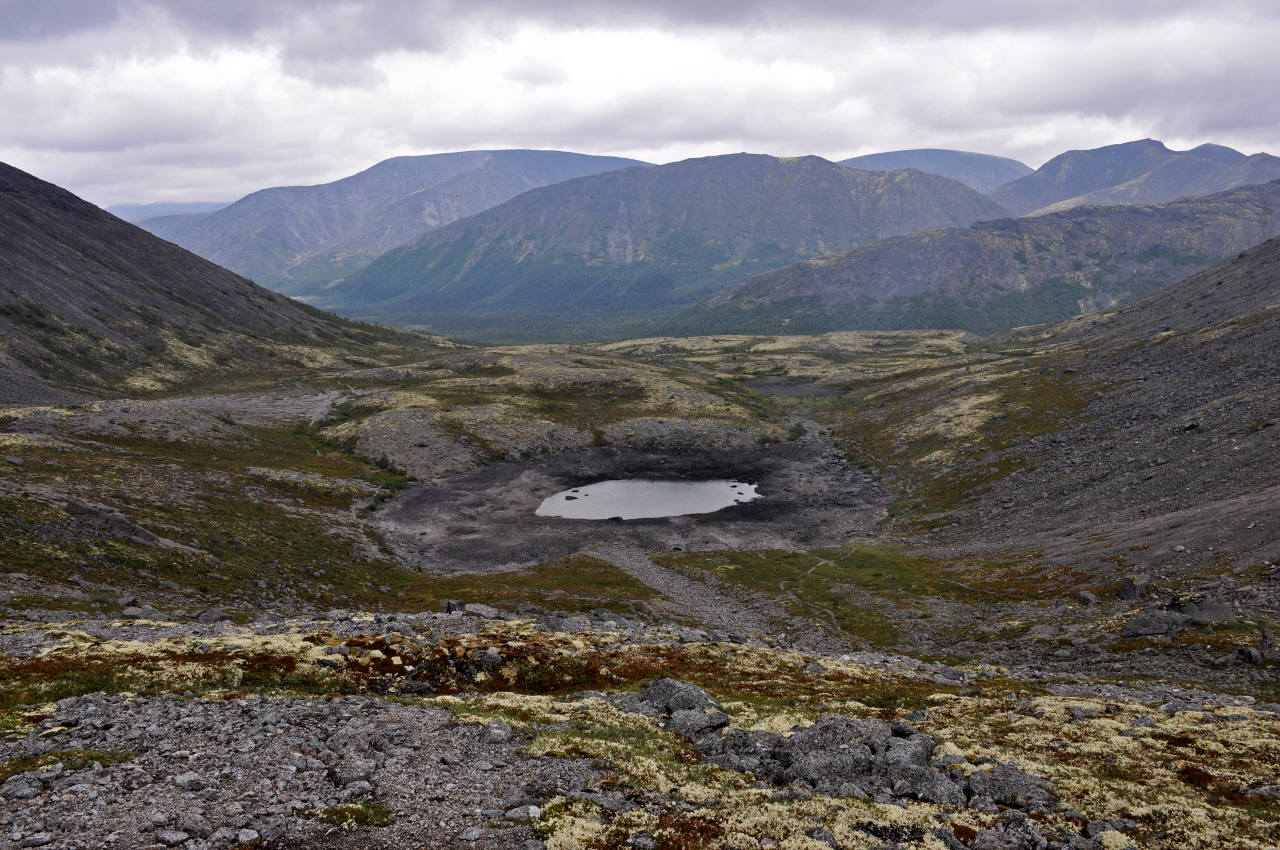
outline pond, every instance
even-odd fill
[[[734,480],[714,480],[692,481],[629,479],[604,481],[560,492],[545,499],[535,512],[537,516],[595,520],[659,518],[715,512],[731,506],[760,498],[756,485]]]

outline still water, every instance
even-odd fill
[[[596,520],[657,518],[716,512],[730,506],[760,498],[755,485],[732,480],[679,481],[630,479],[626,480],[608,480],[558,493],[545,499],[536,511],[536,516]]]

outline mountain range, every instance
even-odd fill
[[[646,164],[636,160],[537,150],[474,151],[390,158],[354,175],[323,185],[263,189],[213,213],[156,217],[141,223],[146,229],[274,290],[292,294],[346,275],[382,253],[408,243],[430,230],[489,208],[527,190],[576,177]]]
[[[1034,217],[1010,218],[903,236],[848,252],[823,256],[764,274],[689,309],[661,330],[775,333],[859,328],[870,329],[948,327],[983,332],[1060,319],[1126,302],[1280,233],[1280,181],[1157,205],[1086,207]]]
[[[1161,203],[1192,195],[1204,195],[1243,185],[1254,184],[1280,179],[1280,158],[1263,153],[1249,156],[1222,145],[1206,144],[1187,151],[1173,151],[1157,140],[1147,139],[1090,150],[1069,151],[1051,159],[1033,173],[1014,180],[990,192],[989,196],[1011,212],[1019,215],[1058,210],[1089,204]]]
[[[131,223],[138,223],[151,219],[170,216],[197,215],[211,213],[228,206],[230,202],[158,202],[142,204],[119,204],[106,207],[106,211]]]
[[[173,385],[191,377],[319,362],[327,358],[339,362],[385,344],[417,345],[411,335],[358,324],[312,308],[265,289],[110,214],[60,188],[0,162],[0,382],[0,401],[31,401],[65,397],[78,391],[151,390]]]
[[[980,192],[989,192],[1006,183],[1032,173],[1033,169],[1018,160],[985,154],[942,149],[913,149],[877,153],[841,160],[841,164],[860,170],[885,171],[913,169],[954,179]]]
[[[823,253],[838,251],[921,229],[963,225],[1004,214],[998,205],[956,181],[917,171],[874,172],[854,170],[817,157],[779,158],[763,155],[741,154],[688,160],[667,165],[612,171],[527,192],[497,207],[427,234],[414,244],[388,253],[329,290],[316,302],[358,316],[389,317],[457,331],[474,318],[496,317],[509,326],[528,317],[580,317],[589,311],[616,318],[686,303],[755,273]]]

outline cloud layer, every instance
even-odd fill
[[[694,0],[604,4],[582,0],[351,0],[347,2],[204,0],[10,0],[0,6],[0,158],[101,203],[233,199],[260,187],[331,180],[393,155],[488,147],[557,148],[662,161],[743,150],[838,157],[906,147],[952,147],[1014,156],[1035,165],[1059,151],[1151,136],[1180,147],[1213,140],[1250,151],[1280,148],[1280,104],[1270,94],[1280,71],[1280,5],[1268,3],[1132,2],[974,0],[737,2]]]

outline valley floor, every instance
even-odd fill
[[[1266,374],[1235,376],[1231,406],[1182,383],[1158,357],[1117,353],[1104,370],[1061,339],[978,340],[956,332],[912,332],[642,340],[609,345],[459,349],[423,362],[128,399],[0,409],[0,722],[0,847],[824,847],[1270,847],[1280,842],[1280,569],[1276,565],[1280,504]],[[758,481],[766,498],[711,515],[623,524],[534,518],[545,495],[605,477],[715,475]],[[833,722],[867,749],[815,762]]]

